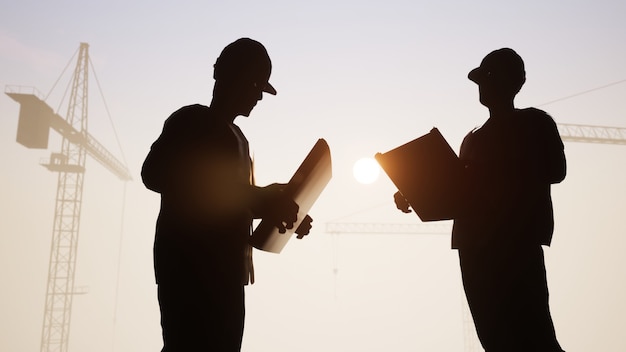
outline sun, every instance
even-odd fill
[[[353,174],[355,178],[359,183],[364,184],[370,184],[376,181],[380,173],[380,168],[377,162],[372,158],[361,158],[354,163],[353,170]]]

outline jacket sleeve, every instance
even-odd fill
[[[547,113],[542,112],[540,135],[538,136],[542,150],[539,151],[542,155],[539,166],[546,182],[550,184],[560,183],[566,177],[566,159],[564,149],[564,145],[562,141],[555,121]]]
[[[154,147],[158,144],[155,142],[152,146],[142,166],[141,174],[142,180],[145,186],[149,189],[160,194],[163,188],[164,180],[162,179],[164,174],[163,171],[164,167],[163,158],[159,154],[158,147]]]
[[[172,181],[171,173],[174,168],[174,160],[178,150],[181,149],[181,141],[184,137],[182,132],[177,124],[176,112],[165,122],[162,133],[157,140],[153,143],[147,156],[142,166],[141,174],[144,185],[149,189],[155,192],[160,193],[164,192],[168,186]]]
[[[148,189],[160,193],[166,193],[180,188],[180,183],[185,181],[193,166],[193,158],[197,156],[199,150],[208,149],[202,144],[212,142],[211,129],[204,125],[206,108],[200,105],[192,105],[181,108],[168,117],[164,124],[161,134],[153,144],[142,166],[141,174],[143,183]]]

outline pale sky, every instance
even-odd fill
[[[74,62],[70,60],[82,41],[90,44],[90,56],[114,126],[107,116],[94,75],[90,76],[89,132],[118,156],[124,156],[135,180],[124,185],[93,159],[87,161],[75,284],[88,292],[74,297],[70,351],[116,352],[157,351],[161,348],[159,317],[152,267],[153,230],[159,204],[159,196],[145,189],[140,180],[140,165],[168,115],[183,105],[211,102],[212,65],[224,46],[242,36],[264,42],[274,64],[271,80],[279,95],[265,97],[249,117],[236,120],[250,139],[259,183],[286,182],[318,138],[326,138],[333,156],[334,178],[311,211],[315,226],[308,239],[290,242],[280,255],[255,251],[257,283],[247,288],[247,315],[243,351],[310,352],[428,351],[433,352],[464,351],[463,297],[457,256],[446,235],[332,235],[325,232],[326,222],[420,223],[417,217],[396,212],[392,199],[394,188],[384,175],[371,185],[360,185],[351,174],[355,161],[391,149],[429,131],[435,125],[457,151],[464,134],[487,119],[487,110],[479,104],[477,88],[466,76],[488,52],[505,46],[515,49],[526,61],[527,82],[516,101],[518,107],[538,106],[551,114],[557,122],[626,127],[626,82],[550,104],[545,103],[626,79],[626,1],[442,1],[434,2],[402,1],[233,1],[216,6],[206,1],[137,2],[121,1],[83,1],[4,1],[0,15],[0,85],[31,86],[48,95],[69,61],[69,68],[47,100],[55,110],[60,106]],[[564,182],[553,187],[556,227],[553,245],[546,252],[552,312],[559,340],[567,352],[626,351],[626,274],[625,246],[626,146],[566,143],[569,172]],[[60,138],[52,131],[49,150],[29,150],[15,142],[19,105],[4,94],[0,95],[1,214],[0,229],[0,351],[35,351],[40,343],[57,177],[38,163],[60,149]]]

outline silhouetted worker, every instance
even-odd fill
[[[458,249],[464,288],[479,338],[486,352],[558,352],[563,351],[557,341],[549,308],[545,266],[542,245],[550,245],[554,226],[550,187],[566,178],[566,165],[564,147],[553,119],[543,111],[533,108],[515,109],[513,101],[525,81],[524,62],[513,49],[503,48],[492,52],[483,59],[479,67],[469,73],[469,79],[478,84],[480,102],[489,109],[490,116],[483,126],[470,132],[464,139],[460,151],[460,159],[464,166],[463,184],[453,225],[452,247]],[[410,212],[407,201],[397,192],[395,198],[397,207],[404,212]]]
[[[249,240],[253,218],[270,219],[283,233],[286,228],[292,228],[297,216],[298,206],[292,199],[283,194],[284,185],[275,184],[265,187],[254,186],[247,139],[233,121],[239,115],[248,116],[264,92],[275,95],[276,91],[268,81],[271,73],[271,61],[262,43],[243,37],[225,47],[214,66],[215,85],[210,106],[196,105],[182,107],[166,120],[162,133],[154,143],[143,165],[142,178],[147,188],[161,194],[161,209],[157,220],[154,250],[154,260],[165,352],[192,351],[240,351],[244,324],[244,285],[254,281]],[[308,215],[296,231],[299,235],[307,235],[312,225]]]

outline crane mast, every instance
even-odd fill
[[[67,136],[63,136],[61,149],[61,153],[53,153],[47,167],[52,171],[58,171],[58,179],[47,287],[45,299],[41,346],[41,352],[64,352],[68,350],[72,305],[74,290],[74,282],[80,221],[86,154],[85,145],[72,143]],[[66,118],[69,125],[75,128],[82,135],[87,135],[88,97],[88,44],[81,43],[79,51],[77,64],[74,72],[69,103]]]
[[[86,158],[88,154],[123,181],[128,181],[132,178],[126,166],[109,152],[92,136],[88,133],[88,90],[89,44],[81,43],[79,48],[77,61],[71,82],[70,96],[65,119],[53,111],[48,104],[35,94],[24,93],[19,87],[7,86],[5,93],[21,105],[18,123],[17,142],[30,149],[46,149],[48,145],[49,133],[52,128],[62,136],[61,151],[52,153],[49,160],[41,165],[58,174],[57,189],[44,309],[44,315],[41,339],[41,352],[68,352],[73,295],[81,293],[74,286]]]

